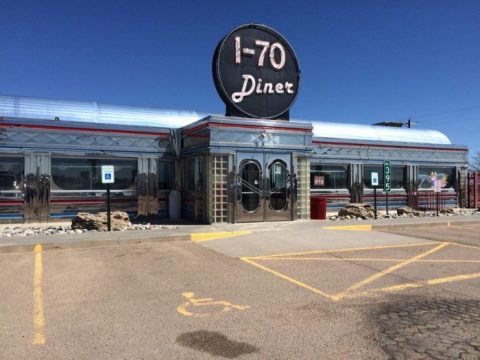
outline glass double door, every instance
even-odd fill
[[[292,193],[291,154],[267,154],[237,153],[236,195],[235,214],[235,222],[276,221],[289,220],[293,220]]]

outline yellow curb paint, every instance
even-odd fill
[[[320,290],[309,285],[294,279],[286,275],[274,270],[262,265],[261,265],[246,257],[242,257],[241,260],[250,264],[267,272],[279,277],[296,285],[304,288],[315,293],[325,297],[331,300],[335,300],[332,296]]]
[[[42,265],[42,247],[39,243],[34,247],[35,257],[34,280],[34,317],[33,321],[34,325],[34,334],[32,343],[35,345],[41,345],[45,344],[45,340],[44,329],[45,322],[43,305],[42,286],[42,274],[43,270]]]
[[[234,231],[232,232],[219,232],[201,233],[197,233],[191,234],[191,240],[195,242],[199,242],[215,240],[219,239],[232,237],[236,236],[247,235],[253,233],[250,231]]]
[[[366,247],[351,248],[341,249],[318,250],[299,252],[286,253],[282,253],[270,255],[257,256],[253,257],[247,257],[250,259],[263,259],[280,257],[289,256],[295,256],[308,255],[330,253],[347,252],[352,251],[375,250],[379,249],[400,248],[407,247],[426,246],[430,245],[431,246],[438,244],[438,242],[433,241],[429,242],[409,244],[389,245]]]
[[[335,230],[354,231],[372,231],[372,225],[351,225],[349,226],[328,226],[322,227],[322,229],[329,230]]]

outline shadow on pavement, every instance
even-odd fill
[[[230,340],[224,335],[218,332],[213,332],[205,330],[198,331],[180,334],[175,341],[182,346],[191,348],[195,350],[205,352],[215,356],[219,356],[232,359],[242,355],[258,352],[258,348],[246,343]]]

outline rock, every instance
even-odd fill
[[[106,212],[101,212],[97,214],[83,213],[78,213],[76,217],[72,219],[72,223],[71,228],[74,230],[84,230],[88,231],[92,230],[101,231],[107,231],[107,216]],[[123,231],[128,229],[131,225],[128,214],[124,212],[119,211],[111,212],[111,229],[114,231]]]
[[[398,208],[397,209],[397,214],[403,217],[418,216],[422,215],[420,214],[422,213],[407,206],[406,206]],[[402,216],[405,215],[407,216]]]
[[[444,209],[440,210],[441,215],[442,214],[451,215],[458,215],[462,214],[462,215],[466,213],[467,212],[460,210],[462,209],[456,208],[446,208],[448,209]]]
[[[338,214],[339,217],[348,218],[360,218],[365,219],[374,217],[374,210],[373,210],[371,205],[367,204],[354,203],[350,203],[345,205],[345,208],[341,209]]]

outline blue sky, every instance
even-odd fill
[[[263,23],[276,29],[286,37],[296,51],[302,72],[300,92],[290,117],[299,119],[370,124],[381,121],[406,121],[409,117],[418,122],[418,127],[436,129],[446,133],[455,144],[469,145],[472,154],[480,149],[480,0],[346,1],[170,1],[149,0],[125,1],[47,1],[0,0],[0,94],[6,94],[93,101],[114,104],[200,111],[206,113],[224,113],[224,105],[215,91],[211,73],[212,56],[218,41],[233,28],[244,23]]]

